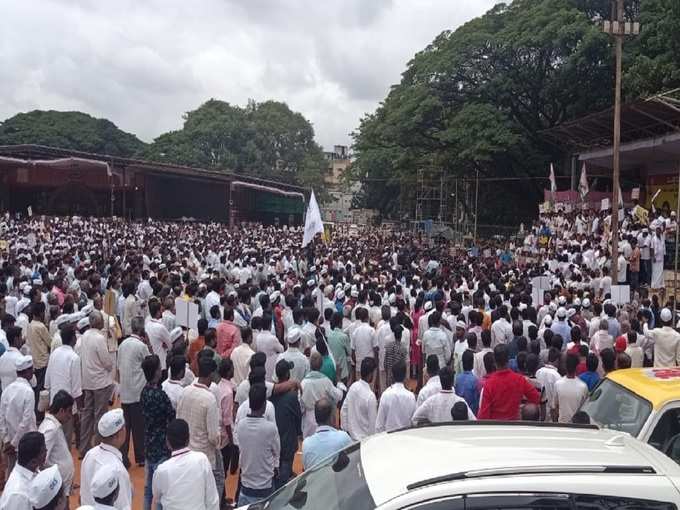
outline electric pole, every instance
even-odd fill
[[[611,278],[614,285],[618,284],[618,265],[619,211],[619,201],[623,197],[619,194],[620,184],[620,158],[621,124],[622,62],[623,40],[626,35],[637,35],[639,31],[639,23],[624,23],[624,0],[614,0],[616,4],[616,11],[612,13],[612,20],[604,23],[604,31],[614,36],[615,40],[615,57],[616,61],[615,78],[614,132],[613,147],[613,176],[611,208],[612,206],[611,229]]]

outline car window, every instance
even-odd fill
[[[651,413],[651,404],[646,400],[633,393],[622,386],[608,379],[604,379],[593,391],[580,409],[588,414],[592,422],[602,427],[627,432],[633,436],[637,436]]]
[[[465,510],[572,510],[570,496],[565,494],[551,494],[540,493],[536,494],[512,494],[470,495],[465,498]]]
[[[296,478],[280,489],[265,501],[250,506],[249,510],[291,510],[318,509],[321,501],[325,510],[373,510],[376,506],[365,479],[360,457],[360,443],[356,443],[307,470],[300,476]]]
[[[580,495],[574,496],[575,510],[676,510],[676,506],[672,503],[630,498],[606,496]]]
[[[674,504],[670,503],[632,498],[592,495],[547,494],[543,493],[531,494],[517,493],[481,494],[439,499],[425,502],[408,507],[408,510],[678,510]]]
[[[464,510],[464,500],[462,496],[457,496],[455,497],[439,499],[421,503],[413,506],[408,507],[408,510]]]
[[[662,451],[665,451],[665,449],[670,442],[670,440],[680,433],[680,409],[674,408],[665,411],[658,421],[650,437],[649,444]]]

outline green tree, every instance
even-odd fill
[[[418,168],[441,168],[448,177],[471,177],[479,172],[482,177],[534,177],[547,175],[548,162],[560,157],[555,147],[547,146],[540,132],[577,116],[608,106],[612,80],[609,39],[591,19],[570,0],[516,0],[511,4],[499,4],[483,16],[473,20],[453,32],[445,31],[410,61],[398,85],[394,86],[376,112],[364,118],[354,136],[353,148],[356,157],[351,176],[364,183],[361,205],[378,207],[383,214],[395,216],[395,192],[412,197]],[[480,191],[480,222],[514,223],[533,214],[545,183],[535,180],[500,185],[483,186]]]
[[[314,140],[314,132],[310,123],[299,113],[291,111],[285,103],[270,101],[259,103],[252,101],[245,107],[235,106],[212,98],[197,109],[184,114],[184,128],[160,136],[140,153],[140,157],[155,160],[235,172],[261,178],[294,183],[306,187],[313,187],[321,197],[325,196],[322,189],[327,166],[321,149]]]
[[[18,114],[0,123],[0,145],[29,144],[37,144],[93,153],[129,157],[141,150],[146,145],[134,135],[125,132],[119,129],[111,122],[105,119],[97,119],[82,112],[36,111]]]

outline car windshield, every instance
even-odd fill
[[[593,422],[601,427],[628,432],[633,436],[637,436],[650,415],[652,407],[649,402],[618,384],[608,379],[604,379],[593,391],[581,409],[588,414]]]
[[[313,509],[323,508],[329,510],[367,510],[375,508],[375,504],[368,488],[360,458],[360,444],[356,443],[307,470],[300,476],[291,481],[263,502],[250,506],[249,510],[289,510]]]

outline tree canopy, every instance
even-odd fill
[[[299,113],[291,111],[285,103],[270,101],[258,103],[252,101],[245,107],[235,106],[212,98],[197,109],[185,114],[183,129],[160,135],[152,144],[148,145],[140,155],[147,159],[219,169],[223,169],[258,177],[288,182],[318,189],[322,188],[326,165],[322,150],[314,140],[313,126]]]
[[[561,160],[560,149],[547,144],[541,132],[571,119],[609,107],[613,100],[613,63],[611,38],[602,32],[598,19],[609,17],[609,0],[516,0],[509,4],[501,4],[452,32],[445,31],[409,62],[400,83],[394,86],[375,112],[365,116],[353,136],[355,160],[351,177],[364,183],[359,205],[376,207],[385,215],[396,217],[400,204],[394,198],[401,195],[402,202],[413,204],[418,169],[441,169],[447,177],[472,178],[478,171],[481,178],[525,178],[480,186],[480,222],[496,224],[512,224],[535,215],[536,204],[546,183],[535,177],[546,177],[549,162]],[[639,15],[644,27],[640,39],[626,43],[626,93],[628,97],[651,93],[680,84],[679,70],[680,8],[676,0],[641,0],[627,2],[626,9]]]
[[[81,112],[61,112],[52,110],[46,111],[35,110],[30,112],[18,114],[0,123],[0,145],[29,144],[36,144],[94,153],[107,154],[115,156],[128,157],[133,156],[146,145],[134,135],[125,132],[116,127],[113,123],[105,119],[98,119]]]

